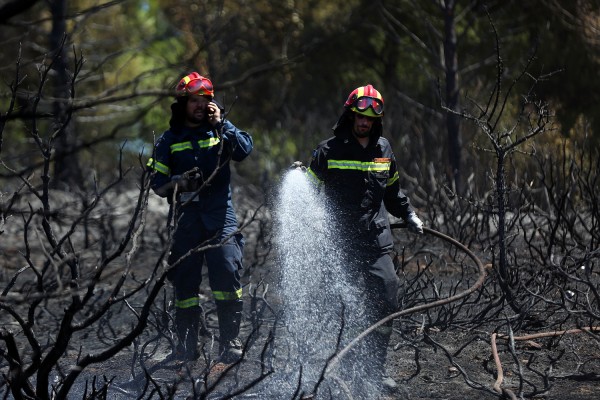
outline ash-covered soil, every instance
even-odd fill
[[[540,319],[522,320],[508,307],[492,308],[498,294],[490,291],[494,272],[488,268],[484,287],[459,301],[401,317],[394,321],[394,330],[386,364],[388,374],[398,382],[400,388],[394,393],[371,392],[367,398],[382,399],[493,399],[513,396],[530,399],[595,399],[600,389],[600,353],[597,339],[593,333],[581,332],[560,333],[550,337],[563,313],[536,312]],[[148,343],[144,349],[131,349],[88,371],[84,376],[91,379],[90,373],[114,379],[109,391],[111,398],[127,398],[147,390],[147,397],[157,396],[146,387],[148,381],[143,372],[145,367],[155,384],[161,388],[172,387],[174,398],[189,398],[290,399],[295,398],[340,399],[365,398],[364,394],[356,394],[337,370],[326,376],[315,394],[316,381],[309,379],[300,383],[298,361],[290,350],[285,327],[281,319],[281,302],[278,264],[271,261],[252,267],[252,258],[246,263],[251,265],[246,275],[245,308],[242,336],[248,348],[245,358],[237,365],[222,365],[217,360],[218,330],[208,287],[204,283],[201,291],[207,300],[204,306],[208,331],[202,338],[203,358],[190,364],[169,361],[170,343],[150,326],[140,344]],[[438,240],[427,236],[419,238],[401,231],[398,236],[398,255],[400,262],[398,271],[404,283],[400,296],[404,309],[421,305],[453,295],[472,286],[478,276],[476,267],[466,257],[456,254],[451,259],[449,248]],[[496,344],[500,365],[494,361],[492,341]],[[321,368],[327,360],[323,359],[310,361]],[[524,340],[526,334],[537,334],[543,337]],[[552,321],[544,321],[545,315],[551,315]],[[498,367],[502,368],[502,378],[498,378]],[[513,329],[514,340],[508,340]],[[365,385],[371,379],[364,376]]]
[[[597,399],[600,388],[600,350],[597,332],[573,330],[568,307],[561,308],[549,301],[536,301],[536,294],[531,292],[527,315],[520,315],[502,301],[493,269],[489,265],[484,285],[468,296],[457,301],[402,316],[394,320],[394,331],[388,351],[387,371],[400,385],[395,393],[376,394],[374,390],[366,398],[393,399],[486,399],[506,398],[549,399]],[[171,297],[172,289],[167,283],[154,305],[147,327],[135,342],[106,361],[90,364],[78,377],[68,398],[148,399],[153,398],[188,398],[291,399],[295,398],[338,399],[360,398],[342,378],[343,372],[335,369],[316,379],[301,377],[298,365],[305,361],[291,350],[283,321],[279,266],[272,240],[272,225],[269,204],[263,205],[252,200],[257,193],[236,192],[239,213],[247,240],[242,338],[246,345],[246,354],[238,364],[226,365],[218,362],[216,351],[218,344],[216,319],[206,278],[201,288],[207,329],[201,337],[203,355],[198,361],[182,363],[169,357],[173,342]],[[463,254],[439,239],[426,235],[420,238],[398,229],[397,246],[398,273],[403,283],[401,302],[404,310],[455,295],[471,287],[478,278],[477,266]],[[76,333],[54,371],[54,385],[86,354],[98,354],[128,333],[136,320],[147,291],[143,290],[113,308],[89,328]],[[97,290],[110,290],[127,267],[135,277],[123,287],[131,288],[165,266],[156,264],[164,247],[164,224],[166,204],[152,196],[143,239],[130,264],[122,260],[111,269],[110,277]],[[2,237],[2,286],[6,287],[23,262],[22,229],[6,223]],[[44,343],[52,343],[61,320],[63,307],[70,299],[66,297],[55,302],[50,298],[35,311],[36,327]],[[122,230],[135,197],[129,194],[115,220]],[[2,398],[11,398],[7,383],[8,363],[4,358],[0,365]],[[27,311],[27,293],[12,293],[4,300]],[[4,312],[1,318],[5,328],[19,334],[19,326]],[[110,231],[97,231],[89,239],[99,240],[102,235],[120,235]],[[311,363],[323,368],[330,354]],[[485,264],[487,252],[474,248]],[[34,263],[44,258],[44,251],[32,257]],[[497,348],[498,362],[494,360],[494,344]],[[16,282],[24,288],[22,275]],[[353,384],[363,384],[360,375]],[[24,348],[25,362],[29,353]]]
[[[419,321],[428,318],[424,315],[415,315],[410,318],[395,320],[392,342],[388,348],[387,371],[399,384],[398,392],[384,394],[372,392],[373,399],[500,399],[502,389],[508,389],[518,397],[521,390],[526,399],[596,399],[599,388],[600,363],[597,342],[586,333],[577,333],[528,341],[515,341],[512,350],[508,340],[495,338],[503,372],[503,379],[499,384],[500,392],[494,388],[498,377],[498,370],[492,355],[491,327],[451,327],[443,331],[432,327],[424,331]],[[277,334],[284,335],[283,327],[276,327],[275,315],[265,310],[260,316],[258,330],[253,329],[252,313],[247,304],[242,335],[248,346],[247,353],[238,364],[225,365],[218,362],[216,350],[218,346],[217,327],[214,317],[210,312],[207,318],[210,334],[202,337],[203,356],[197,361],[184,363],[169,359],[170,345],[166,337],[157,338],[150,333],[154,329],[150,327],[136,348],[132,347],[105,362],[91,367],[80,377],[77,391],[82,390],[84,379],[113,380],[108,390],[108,399],[142,398],[194,398],[285,399],[300,398],[298,387],[304,390],[304,398],[329,399],[343,399],[362,398],[345,386],[337,370],[325,378],[316,395],[310,390],[316,386],[314,380],[300,385],[298,371],[289,370],[298,360],[290,359],[286,343]],[[120,323],[113,319],[112,324],[116,326]],[[276,300],[270,306],[277,307]]]

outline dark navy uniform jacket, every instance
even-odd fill
[[[397,165],[390,143],[380,133],[380,125],[375,129],[368,146],[364,149],[351,133],[351,124],[338,124],[334,129],[335,136],[320,143],[313,153],[313,157],[307,173],[309,179],[324,192],[330,203],[331,211],[344,233],[355,245],[357,240],[372,251],[380,253],[389,252],[393,246],[393,239],[389,225],[387,211],[397,217],[406,219],[413,210],[407,197],[400,189]]]
[[[226,120],[214,127],[207,122],[197,128],[179,127],[172,127],[161,135],[155,144],[154,153],[147,165],[152,170],[156,171],[152,178],[151,187],[155,190],[168,183],[173,175],[180,175],[198,166],[200,174],[198,185],[202,185],[217,170],[216,174],[200,192],[197,200],[191,203],[185,208],[192,207],[202,213],[202,220],[207,230],[222,230],[226,233],[234,231],[237,227],[237,221],[231,199],[231,192],[230,181],[231,174],[229,160],[241,161],[251,153],[253,146],[253,140],[247,132],[240,130]],[[166,195],[171,200],[172,191]]]

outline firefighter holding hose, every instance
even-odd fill
[[[384,114],[384,98],[371,84],[353,89],[346,100],[343,113],[333,128],[333,137],[321,142],[313,152],[311,163],[306,172],[308,179],[325,194],[334,213],[335,231],[340,233],[340,245],[349,262],[348,271],[351,275],[351,281],[362,282],[365,295],[365,302],[369,316],[365,328],[397,310],[399,282],[392,259],[393,238],[388,219],[388,213],[405,220],[410,228],[417,233],[423,234],[423,224],[411,206],[409,199],[400,189],[398,167],[390,143],[382,135],[382,122]],[[366,337],[370,354],[362,356],[355,354],[350,362],[370,362],[369,367],[385,390],[396,390],[397,383],[385,373],[385,360],[392,329],[391,322]],[[291,167],[304,169],[301,162],[296,161]]]
[[[176,101],[171,106],[170,128],[161,135],[155,145],[153,155],[147,165],[152,174],[151,187],[159,196],[168,198],[175,225],[172,247],[168,259],[170,267],[167,277],[174,284],[175,298],[175,327],[178,343],[173,355],[180,360],[195,360],[200,356],[197,346],[201,308],[198,293],[202,278],[202,265],[206,262],[210,287],[215,301],[219,327],[219,354],[223,362],[235,362],[242,354],[242,346],[238,337],[243,308],[240,272],[242,265],[243,238],[238,229],[236,215],[232,202],[230,161],[243,161],[253,149],[253,141],[250,135],[223,118],[223,109],[214,99],[213,83],[195,71],[181,78],[176,88]],[[200,251],[193,250],[211,244],[210,248]]]

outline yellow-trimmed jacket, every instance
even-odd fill
[[[388,211],[394,216],[405,219],[412,210],[408,197],[400,190],[397,164],[389,141],[381,136],[374,135],[367,147],[363,148],[350,132],[350,127],[337,131],[335,136],[320,143],[314,151],[307,175],[310,181],[324,192],[330,203],[331,211],[341,225],[345,233],[359,238],[379,250],[387,250],[394,246],[388,219]]]
[[[156,142],[152,155],[147,164],[147,168],[151,171],[155,171],[151,181],[151,188],[156,189],[161,187],[170,181],[172,176],[182,174],[197,166],[199,170],[199,186],[205,181],[211,180],[199,194],[198,201],[193,203],[195,209],[202,213],[204,222],[208,229],[220,229],[224,227],[237,228],[237,222],[231,199],[230,177],[231,179],[230,161],[241,161],[249,155],[253,148],[253,139],[248,133],[237,128],[230,121],[224,121],[219,127],[213,127],[207,123],[195,128],[188,128],[184,127],[172,128],[163,133]],[[172,192],[165,195],[169,198],[172,196]]]

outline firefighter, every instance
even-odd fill
[[[408,198],[400,189],[398,167],[390,143],[382,135],[382,121],[384,113],[384,98],[371,84],[352,90],[345,103],[343,113],[333,128],[333,137],[321,142],[314,151],[310,165],[306,172],[307,177],[324,193],[335,213],[334,217],[335,231],[340,233],[340,245],[349,262],[348,271],[352,282],[356,282],[355,278],[363,281],[365,292],[365,303],[369,317],[363,329],[397,310],[399,282],[392,259],[393,239],[388,219],[388,213],[405,220],[411,229],[419,234],[423,234],[423,224],[412,207]],[[366,347],[370,349],[369,367],[386,390],[396,390],[397,383],[385,373],[385,358],[392,330],[391,322],[368,336]],[[350,362],[366,363],[365,358],[354,359]],[[296,162],[291,167],[297,167],[302,163]]]
[[[253,140],[248,133],[239,129],[223,117],[223,109],[214,99],[214,89],[211,81],[195,71],[180,79],[176,89],[176,100],[171,106],[170,128],[161,135],[156,142],[153,154],[147,165],[152,172],[151,186],[155,193],[169,200],[175,228],[172,246],[168,259],[170,267],[167,276],[174,286],[175,298],[175,330],[179,341],[173,355],[181,360],[195,360],[200,356],[197,346],[201,308],[198,293],[202,278],[203,262],[207,265],[209,282],[216,305],[219,328],[219,354],[223,362],[234,362],[242,356],[242,344],[238,337],[243,307],[240,277],[244,239],[238,231],[236,215],[232,202],[230,161],[243,161],[253,149]],[[190,250],[207,245],[215,245],[200,252]]]

